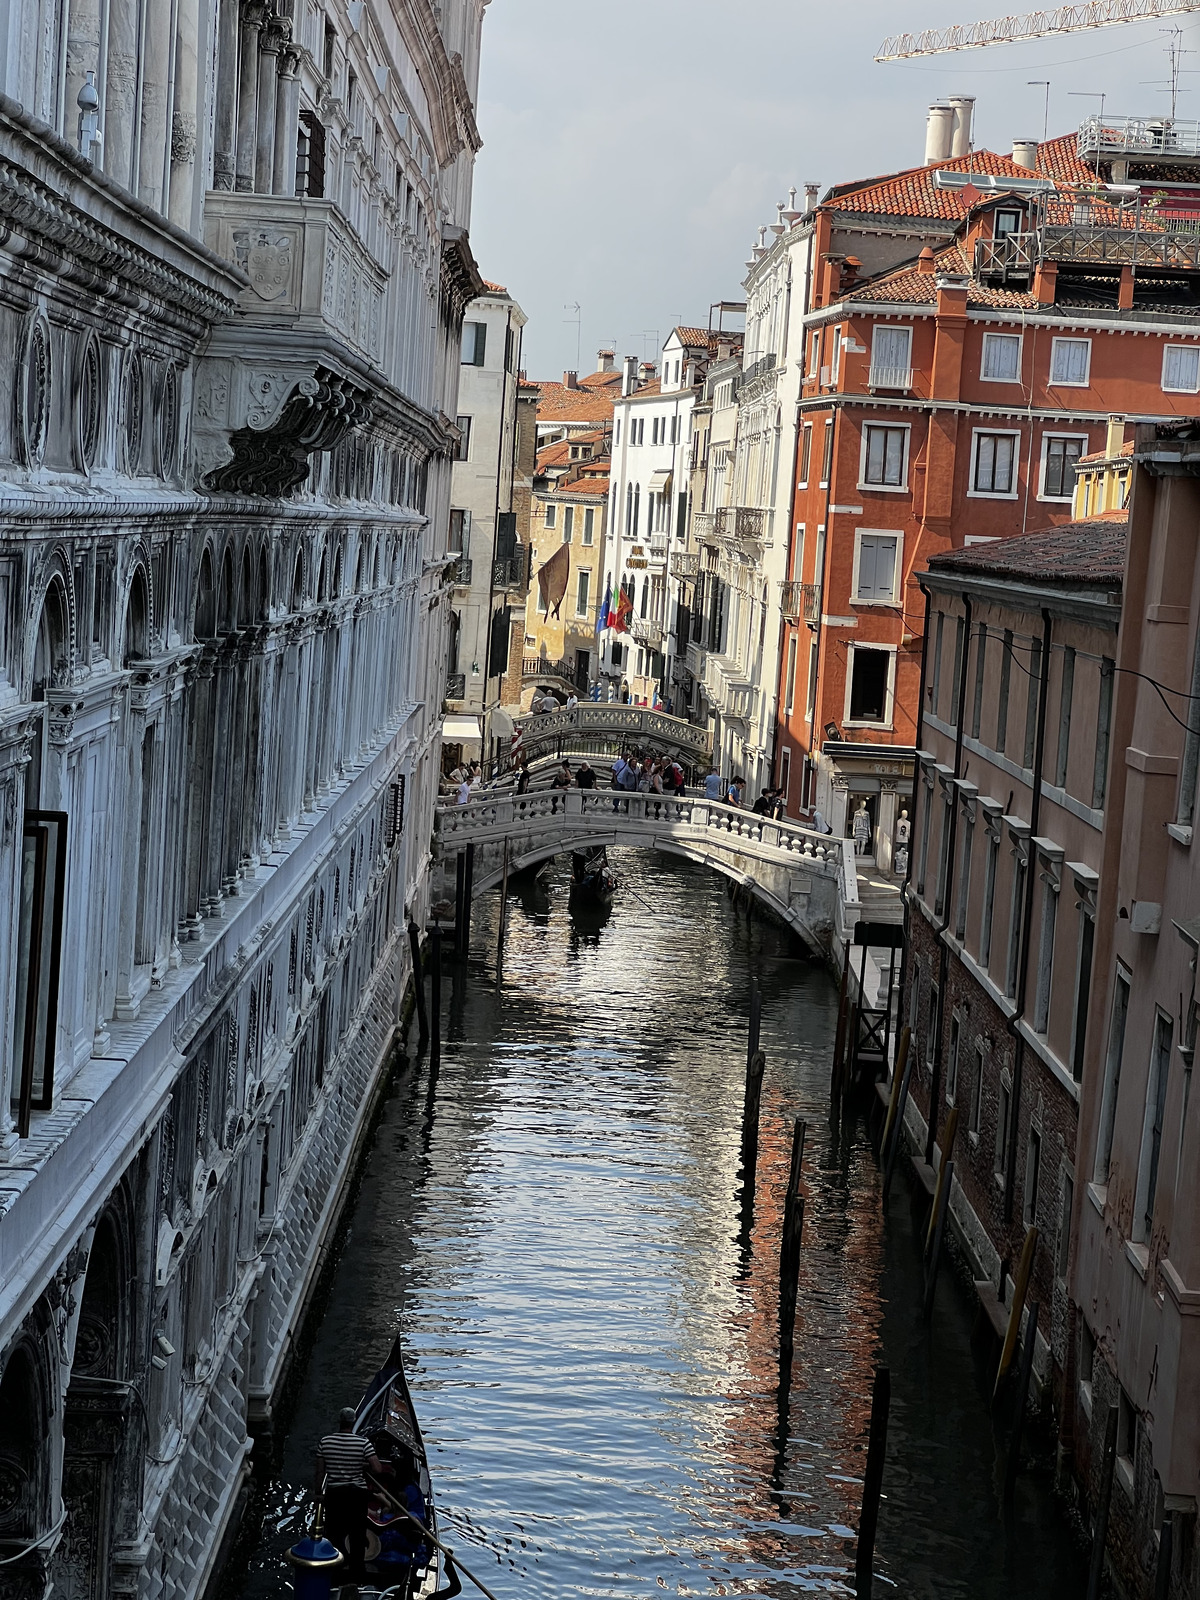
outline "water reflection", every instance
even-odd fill
[[[620,852],[621,895],[608,923],[571,922],[564,884],[511,886],[502,986],[495,986],[497,896],[477,906],[471,970],[446,983],[445,1043],[436,1081],[422,1063],[400,1079],[379,1128],[352,1228],[272,1488],[264,1533],[240,1586],[248,1598],[279,1593],[280,1522],[311,1474],[311,1446],[341,1405],[356,1397],[399,1327],[449,1537],[502,1596],[846,1593],[850,1582],[873,1369],[883,1359],[894,1369],[892,1419],[878,1549],[878,1593],[993,1600],[1081,1594],[1078,1562],[1041,1484],[1022,1479],[1012,1533],[996,1520],[994,1440],[963,1301],[945,1278],[931,1329],[920,1321],[918,1248],[900,1183],[885,1234],[880,1222],[878,1172],[863,1128],[830,1126],[826,1095],[837,1000],[824,973],[795,956],[785,939],[736,915],[718,878],[644,853]],[[794,1120],[807,1117],[804,1229],[794,1375],[782,1425],[778,1401],[777,1255]],[[738,1262],[738,1156],[750,967],[763,987],[762,1047],[768,1057],[749,1270]]]

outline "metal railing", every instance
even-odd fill
[[[1102,156],[1151,161],[1178,158],[1194,158],[1200,156],[1200,122],[1162,117],[1119,117],[1092,115],[1081,124],[1077,136],[1077,150],[1080,158],[1086,161]]]
[[[492,576],[493,589],[513,589],[524,591],[527,586],[527,567],[525,553],[523,551],[514,556],[495,559],[493,563]]]
[[[450,700],[461,700],[465,699],[466,682],[465,673],[447,674],[445,689],[445,699]]]
[[[781,611],[786,621],[799,622],[801,611],[801,598],[804,585],[793,581],[785,581],[781,588]]]
[[[820,586],[816,584],[805,584],[800,587],[802,591],[801,604],[803,620],[811,626],[816,626],[820,619]]]
[[[881,366],[871,365],[868,377],[868,387],[874,389],[899,390],[911,389],[913,374],[911,367]]]
[[[752,382],[759,377],[773,370],[777,363],[777,357],[775,352],[768,352],[743,369],[739,382],[743,386]]]
[[[577,669],[575,661],[564,658],[554,661],[536,656],[523,658],[522,669],[523,678],[555,677],[575,687],[577,678]]]

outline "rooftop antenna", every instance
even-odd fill
[[[1100,155],[1103,138],[1103,117],[1106,92],[1068,91],[1069,97],[1098,98],[1100,102],[1099,121],[1096,146],[1095,171],[1097,182],[1099,182]]]
[[[1027,80],[1028,86],[1042,86],[1045,90],[1044,122],[1043,143],[1048,142],[1048,122],[1051,80]]]
[[[576,371],[578,372],[581,358],[581,305],[577,302],[564,304],[564,309],[573,311],[576,316],[563,320],[568,324],[574,322],[577,333]]]

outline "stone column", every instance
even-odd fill
[[[260,34],[259,43],[255,138],[254,192],[271,194],[275,143],[275,133],[280,53],[285,39],[285,30],[277,19],[272,19]]]
[[[249,193],[254,187],[256,139],[256,107],[259,59],[259,40],[266,14],[266,7],[257,0],[247,0],[243,7],[240,25],[240,44],[235,155],[235,189]]]
[[[170,221],[191,232],[195,184],[195,172],[198,144],[199,0],[179,0],[175,53],[174,100],[171,122],[171,173],[168,205]]]
[[[238,90],[239,0],[220,0],[217,27],[218,54],[215,115],[213,188],[229,192],[235,185],[235,150],[237,134]]]
[[[882,872],[891,873],[893,861],[893,848],[897,809],[897,795],[894,783],[883,779],[879,798],[875,852],[877,865]]]
[[[23,854],[23,822],[25,806],[25,768],[29,760],[31,735],[40,724],[40,716],[6,727],[0,749],[0,1151],[17,1141],[10,1110],[18,1045],[15,1039],[16,984],[20,918],[20,890]]]
[[[274,151],[271,192],[276,195],[293,196],[295,191],[300,95],[300,81],[298,73],[300,54],[294,44],[287,43],[281,51],[277,93]]]
[[[138,48],[138,7],[135,0],[111,0],[109,11],[109,46],[105,80],[105,92],[103,161],[105,170],[118,182],[131,190],[135,184],[135,123],[137,100]]]
[[[164,203],[164,187],[168,168],[169,80],[172,62],[172,6],[165,0],[156,0],[145,8],[145,30],[143,38],[141,122],[139,133],[138,198],[157,211],[162,211]]]

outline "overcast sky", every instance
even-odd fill
[[[618,354],[651,355],[676,321],[706,326],[711,302],[741,299],[745,264],[760,224],[772,221],[790,185],[839,183],[921,162],[927,103],[953,93],[976,94],[976,144],[1008,152],[1014,138],[1042,136],[1045,91],[1026,80],[1051,79],[1050,136],[1073,129],[1100,101],[1069,97],[1069,91],[1105,91],[1107,112],[1158,115],[1168,111],[1168,23],[1149,22],[899,64],[875,65],[872,57],[886,34],[1003,14],[994,0],[785,0],[521,0],[492,0],[485,17],[478,118],[484,142],[476,170],[471,240],[484,277],[505,284],[527,313],[524,364],[532,377],[550,378],[576,366],[588,373],[600,344],[615,342]],[[1200,119],[1200,53],[1184,55],[1178,116]],[[1200,51],[1200,19],[1183,15],[1184,45]]]

